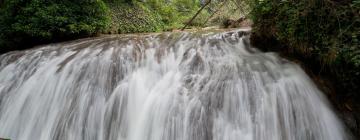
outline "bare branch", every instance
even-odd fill
[[[203,23],[203,27],[215,14],[219,11],[220,11],[220,10],[225,4],[228,0],[224,0],[226,1],[223,1],[221,5],[215,10],[217,11],[215,11],[211,14],[209,18],[207,18],[207,20]]]
[[[185,28],[186,29],[187,26],[191,24],[193,20],[197,17],[204,8],[211,3],[211,0],[208,0],[206,4],[205,2],[205,6],[204,4],[197,12],[189,21],[181,30],[182,32]]]

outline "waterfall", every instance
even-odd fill
[[[112,35],[47,45],[30,50],[11,52],[0,56],[0,137],[16,140],[345,140],[349,139],[340,121],[332,110],[323,94],[298,65],[280,57],[275,53],[264,53],[250,46],[247,31],[243,30],[234,31],[193,33],[185,32],[136,35]]]

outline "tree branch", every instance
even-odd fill
[[[224,6],[227,1],[228,0],[224,0],[226,1],[223,1],[221,5],[217,8],[215,12],[213,12],[210,16],[203,24],[203,26],[206,25],[207,22],[219,11],[220,11],[220,9]]]
[[[206,2],[205,5],[202,6],[197,12],[190,20],[181,30],[182,31],[189,25],[191,24],[193,20],[197,17],[204,8],[211,3],[211,0],[208,0],[207,4]]]

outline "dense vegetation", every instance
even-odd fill
[[[111,19],[111,24],[110,28],[108,28],[107,32],[110,33],[129,33],[148,32],[152,32],[161,31],[162,28],[161,17],[151,13],[151,11],[145,7],[138,3],[129,3],[113,2],[109,2],[108,5],[111,10],[110,14],[112,21]]]
[[[360,15],[360,0],[348,1],[332,1],[328,0],[312,1],[297,1],[289,0],[283,1],[264,0],[253,3],[253,10],[251,15],[254,22],[254,32],[258,34],[274,37],[282,43],[286,44],[285,49],[301,54],[304,57],[314,58],[313,60],[318,61],[322,67],[322,71],[329,71],[335,73],[339,80],[339,83],[347,84],[346,87],[359,89],[360,71]],[[359,90],[351,89],[353,91],[357,91]]]
[[[125,0],[5,0],[0,2],[0,34],[0,53],[12,50],[28,48],[35,45],[83,37],[92,36],[101,33],[124,33],[147,32],[153,32],[176,29],[182,27],[191,16],[201,7],[200,0],[175,0],[171,1],[161,0],[149,0],[145,1]],[[207,11],[201,13],[196,20],[192,22],[195,25],[200,25],[206,16],[209,16]]]
[[[108,27],[110,20],[108,16],[108,9],[104,2],[97,0],[90,1],[86,0],[10,0],[4,0],[1,6],[0,13],[0,44],[2,52],[9,50],[25,48],[41,42],[44,43],[59,40],[69,39],[92,35],[104,30]]]
[[[312,69],[315,69],[316,74],[321,74],[328,75],[335,82],[340,94],[337,96],[345,99],[343,100],[351,100],[356,103],[360,98],[360,18],[360,0],[308,0],[304,1],[296,0],[284,0],[280,1],[270,0],[258,0],[250,2],[252,10],[250,15],[254,23],[253,29],[254,33],[254,38],[258,37],[262,40],[274,39],[280,42],[279,44],[283,44],[279,50],[289,55],[299,57],[306,61],[307,64],[311,64]]]

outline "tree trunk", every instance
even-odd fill
[[[207,22],[219,11],[220,11],[221,8],[226,4],[227,0],[223,1],[221,5],[215,10],[217,11],[214,11],[211,15],[203,24],[203,26],[206,25]]]
[[[197,12],[190,20],[181,30],[182,31],[189,25],[191,24],[193,20],[197,17],[204,8],[211,3],[211,0],[208,0],[206,4],[205,2],[205,6],[204,4]]]

